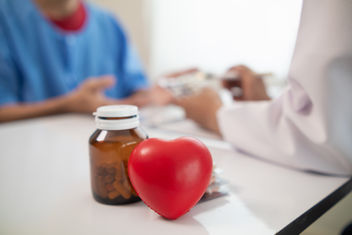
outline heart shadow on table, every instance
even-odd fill
[[[221,197],[223,198],[219,198],[202,203],[198,204],[193,208],[192,207],[191,211],[186,214],[175,220],[169,220],[164,218],[160,216],[158,219],[164,221],[162,222],[168,223],[179,226],[189,227],[191,229],[192,227],[192,234],[199,235],[206,235],[210,234],[206,227],[197,219],[195,217],[200,214],[210,211],[223,206],[230,202],[225,198],[227,197]]]
[[[204,225],[203,225],[196,219],[192,216],[188,214],[185,215],[175,220],[169,220],[164,218],[160,216],[158,219],[169,225],[178,227],[179,229],[181,225],[183,227],[187,230],[184,231],[188,231],[192,233],[192,235],[209,235],[209,233]]]
[[[213,200],[198,204],[193,208],[186,214],[179,218],[175,220],[169,220],[162,217],[159,217],[162,219],[166,221],[170,221],[174,223],[183,224],[189,224],[189,220],[194,220],[193,216],[194,217],[205,212],[210,211],[218,207],[224,206],[226,204],[230,202],[224,197],[222,198],[218,198]]]
[[[226,197],[220,197],[218,198],[200,203],[199,203],[193,208],[191,210],[188,214],[192,216],[197,216],[195,215],[201,214],[205,212],[210,211],[216,208],[221,207],[225,205],[229,202]]]

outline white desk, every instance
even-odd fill
[[[346,181],[348,179],[313,175],[293,171],[276,166],[233,152],[227,144],[218,141],[206,140],[205,142],[210,148],[217,166],[223,169],[222,177],[229,182],[230,195],[207,202],[199,204],[186,215],[175,221],[164,220],[141,202],[123,206],[107,206],[95,202],[91,196],[89,172],[88,139],[95,128],[93,118],[87,116],[67,115],[9,123],[0,125],[0,234],[122,234],[196,234],[272,234],[276,232]],[[183,134],[162,131],[157,129],[146,129],[150,137],[173,138]]]

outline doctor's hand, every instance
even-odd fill
[[[262,78],[248,67],[243,65],[239,65],[231,68],[227,71],[227,73],[231,73],[235,72],[237,74],[241,81],[241,86],[243,94],[241,98],[237,100],[240,101],[257,101],[268,100],[272,99],[268,96],[265,85]]]
[[[114,85],[115,81],[114,77],[110,76],[102,76],[98,77],[90,78],[86,80],[74,91],[67,95],[67,107],[68,112],[89,113],[93,112],[100,106],[112,104],[116,104],[116,100],[111,99],[107,98],[104,94],[104,90]]]
[[[181,98],[175,100],[175,104],[180,106],[184,108],[187,117],[193,120],[197,123],[204,128],[216,133],[220,135],[220,132],[217,120],[217,112],[220,108],[222,106],[222,102],[220,98],[217,93],[213,90],[209,88],[205,88],[198,93],[194,95]]]

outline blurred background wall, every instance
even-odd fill
[[[221,73],[230,66],[239,63],[248,65],[260,72],[273,72],[280,78],[286,76],[291,59],[298,27],[302,1],[298,0],[90,0],[104,7],[115,13],[124,25],[140,54],[148,74],[153,78],[163,73],[193,66],[198,66],[208,72]]]

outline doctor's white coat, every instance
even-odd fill
[[[310,170],[334,174],[352,174],[352,0],[304,0],[301,20],[294,55],[290,69],[288,81],[289,85],[287,89],[278,99],[268,102],[259,102],[237,103],[230,107],[223,107],[218,113],[218,120],[224,139],[233,144],[236,148],[256,156],[264,158],[277,163],[304,170]]]

